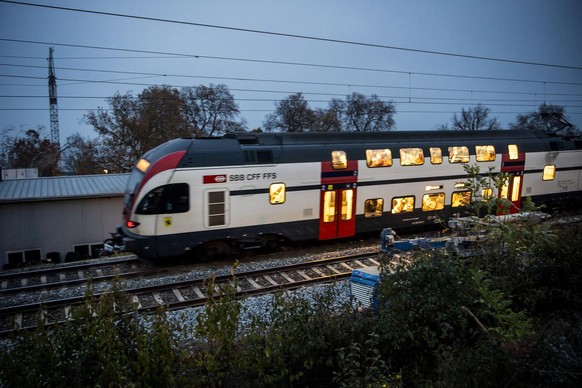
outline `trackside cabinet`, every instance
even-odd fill
[[[380,267],[367,267],[353,270],[350,279],[350,284],[353,308],[362,309],[372,308],[377,309],[377,301],[375,297],[375,293],[380,277]]]

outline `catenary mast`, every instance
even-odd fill
[[[51,141],[53,145],[57,150],[60,149],[59,120],[58,122],[57,90],[56,77],[54,67],[53,52],[55,48],[51,47],[49,49],[49,74],[48,79],[49,93],[50,115]]]

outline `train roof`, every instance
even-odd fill
[[[253,133],[231,134],[222,137],[228,139],[236,139],[241,145],[303,145],[325,143],[345,143],[406,142],[431,141],[436,142],[456,140],[454,141],[486,139],[497,140],[520,139],[526,140],[547,139],[548,135],[542,132],[535,132],[524,130],[502,130],[480,131],[434,131],[397,131],[375,132],[318,132],[284,133]]]

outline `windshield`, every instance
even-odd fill
[[[126,188],[124,198],[124,206],[128,209],[131,205],[133,197],[144,175],[145,174],[136,168],[134,168],[129,178]]]

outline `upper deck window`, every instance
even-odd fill
[[[508,149],[509,157],[510,160],[517,160],[519,155],[518,154],[518,149],[517,145],[513,144],[512,145],[508,145]]]
[[[400,151],[400,164],[403,166],[420,165],[424,165],[424,156],[422,148],[401,148]]]
[[[442,152],[441,148],[437,147],[430,147],[429,152],[430,150],[430,160],[431,164],[441,164],[442,162]]]
[[[367,166],[372,168],[379,167],[388,167],[392,166],[392,155],[390,149],[376,149],[372,150],[368,149],[366,152],[366,158]]]
[[[483,146],[476,146],[476,160],[479,162],[494,161],[496,158],[495,150],[494,146],[490,145],[485,145]]]
[[[347,167],[347,156],[345,152],[343,151],[332,151],[331,155],[332,157],[332,165],[334,169],[346,169]]]
[[[469,151],[468,147],[464,146],[454,146],[452,147],[448,147],[449,157],[449,163],[468,163],[469,161]]]

